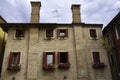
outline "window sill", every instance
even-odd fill
[[[65,40],[69,38],[67,37],[58,37],[58,39],[63,40]]]
[[[43,39],[48,40],[52,40],[56,38],[54,37],[46,37]]]
[[[43,70],[55,70],[55,65],[53,64],[49,64],[51,65],[45,65],[43,66]]]
[[[14,37],[14,40],[23,40],[25,38],[23,37]]]
[[[93,37],[89,37],[90,40],[98,40],[98,37],[94,38]]]
[[[12,71],[19,71],[21,68],[21,66],[9,66],[7,69],[7,70]]]
[[[92,66],[94,69],[103,69],[108,65],[106,65],[102,62],[100,63],[93,63]]]

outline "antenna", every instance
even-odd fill
[[[53,11],[50,12],[55,13],[56,13],[56,16],[52,16],[54,17],[58,17],[57,18],[56,20],[58,24],[59,20],[60,15],[61,16],[58,11],[57,9]]]

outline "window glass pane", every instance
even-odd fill
[[[53,62],[53,55],[51,54],[47,54],[47,65],[54,63]]]
[[[18,58],[18,54],[16,53],[14,53],[13,57],[12,64],[17,65]]]
[[[60,33],[60,36],[65,36],[65,33]]]

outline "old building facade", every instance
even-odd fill
[[[39,10],[41,6],[41,2],[31,2],[32,8],[31,19],[31,23],[11,23],[3,24],[1,25],[4,31],[8,32],[8,37],[6,45],[4,58],[3,62],[1,79],[6,80],[111,80],[111,75],[107,56],[106,51],[103,44],[102,28],[102,24],[86,24],[81,22],[80,9],[80,5],[72,5],[72,7],[71,7],[73,15],[72,14],[73,19],[73,23],[69,24],[39,23]]]
[[[103,31],[104,41],[105,39],[105,44],[109,60],[110,64],[111,71],[113,80],[120,80],[120,57],[119,59],[120,55],[120,38],[119,40],[120,34],[120,11],[110,22],[104,29]]]

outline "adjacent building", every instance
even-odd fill
[[[3,59],[4,51],[6,39],[6,35],[7,36],[5,32],[0,28],[0,74],[1,76],[1,71]],[[0,23],[6,23],[6,22],[0,15]]]
[[[120,80],[120,57],[119,59],[120,55],[120,11],[110,22],[104,29],[103,31],[104,41],[105,39],[105,44],[109,60],[110,64],[111,71],[113,79],[114,80]]]
[[[110,69],[106,51],[105,48],[103,40],[102,29],[103,24],[86,24],[81,22],[80,5],[72,5],[71,9],[72,11],[72,15],[73,21],[71,24],[43,23],[39,23],[39,18],[40,16],[39,11],[41,6],[41,2],[31,2],[32,9],[31,18],[31,23],[11,23],[1,24],[2,28],[2,29],[8,33],[8,37],[6,45],[2,69],[1,79],[6,80],[112,80],[111,77]]]

